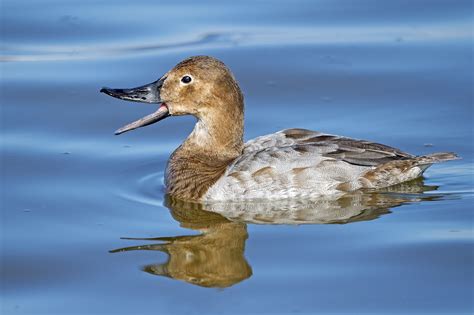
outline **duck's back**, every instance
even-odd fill
[[[276,133],[260,137],[247,142],[241,156],[228,166],[223,176],[213,185],[209,189],[202,199],[209,200],[277,199],[290,198],[308,198],[331,194],[338,194],[363,188],[379,188],[389,186],[418,177],[432,163],[437,162],[436,158],[430,157],[422,161],[421,157],[417,157],[388,146],[363,140],[358,140],[302,129],[288,129]],[[444,159],[452,159],[451,155]]]

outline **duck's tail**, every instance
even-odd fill
[[[460,159],[460,157],[456,154],[452,152],[438,152],[440,153],[435,153],[421,156],[417,156],[415,159],[418,165],[428,165],[441,162]]]
[[[382,164],[371,170],[365,173],[359,181],[363,188],[383,188],[398,184],[403,182],[412,180],[422,175],[427,168],[433,164],[451,160],[461,159],[455,153],[447,152],[443,152],[441,153],[435,153],[402,160],[397,160]]]

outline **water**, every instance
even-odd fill
[[[1,107],[2,131],[1,314],[172,314],[403,313],[473,313],[473,268],[473,38],[471,1],[285,1],[244,1],[224,4],[220,1],[181,1],[179,5],[161,1],[2,1]],[[174,118],[116,137],[113,130],[154,110],[149,105],[122,102],[98,93],[101,86],[131,87],[153,81],[184,57],[205,53],[222,59],[234,72],[246,96],[246,139],[290,127],[300,127],[383,142],[416,154],[455,150],[464,159],[430,167],[424,181],[400,187],[393,193],[351,197],[338,203],[246,205],[210,209],[164,199],[162,173],[169,154],[191,132],[194,120],[189,117]],[[232,221],[204,210],[220,211]],[[149,238],[153,240],[128,240],[120,237]]]

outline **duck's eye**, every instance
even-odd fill
[[[192,78],[190,76],[186,75],[187,76],[183,76],[181,79],[181,82],[185,84],[189,84],[192,80]]]

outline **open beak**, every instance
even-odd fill
[[[155,112],[129,124],[115,131],[116,135],[145,126],[155,123],[169,116],[170,116],[168,108],[164,102],[160,99],[160,90],[166,78],[166,76],[156,81],[146,85],[129,89],[113,89],[104,87],[99,91],[116,98],[137,102],[147,103],[160,104],[159,108]]]

